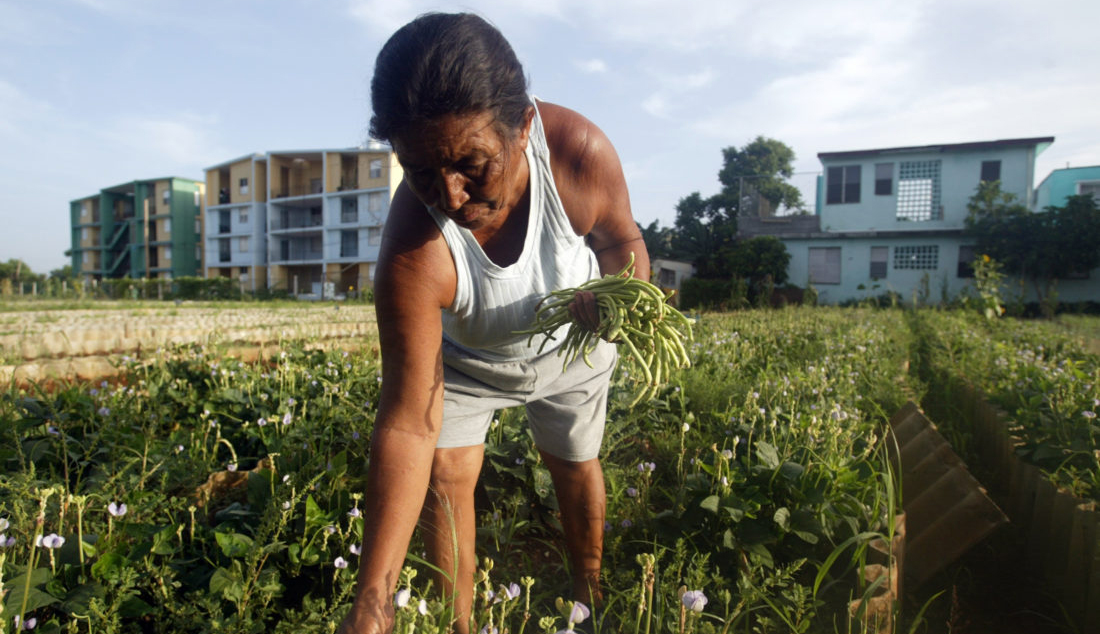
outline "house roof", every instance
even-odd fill
[[[822,160],[851,158],[906,153],[955,152],[964,151],[979,151],[1015,147],[1037,147],[1039,152],[1043,150],[1055,140],[1053,136],[1046,137],[1036,137],[949,144],[938,144],[919,146],[913,146],[818,153],[818,158]]]

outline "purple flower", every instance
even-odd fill
[[[288,425],[292,423],[293,418],[292,414],[288,411],[284,415],[282,422],[284,425]]]
[[[520,589],[519,585],[515,583],[512,583],[508,586],[501,585],[499,593],[497,595],[498,599],[506,601],[517,598],[520,594]]]
[[[40,535],[36,537],[36,546],[48,549],[60,548],[65,542],[65,538],[53,533],[45,536]]]
[[[337,527],[333,525],[329,525],[324,528],[325,532],[330,535],[336,533],[338,529],[337,528]]]
[[[256,422],[257,426],[262,427],[266,425],[267,423],[266,419],[264,417],[260,417]]]
[[[338,569],[346,569],[348,566],[348,562],[341,556],[337,556],[332,564]]]
[[[1091,419],[1096,418],[1097,414],[1095,412],[1088,410],[1086,410],[1082,412],[1082,416],[1083,416],[1087,419]]]
[[[106,417],[109,416],[110,412],[109,408],[105,407],[101,407],[97,412],[100,416]]]
[[[16,542],[16,537],[6,537],[2,534],[0,534],[0,547],[7,548],[13,546]]]
[[[581,623],[589,617],[591,613],[588,607],[583,602],[578,601],[573,604],[569,618],[570,625]]]
[[[625,519],[621,521],[620,526],[623,528],[628,528],[632,526],[632,521],[629,519]]]
[[[644,462],[644,461],[638,464],[638,471],[642,473],[649,472],[654,472],[656,467],[655,463],[651,462]]]
[[[232,472],[233,472],[237,471],[238,465],[235,463],[228,463],[226,466],[227,471]]]
[[[638,493],[637,489],[633,487],[628,487],[626,490],[626,494],[627,496],[632,498],[637,497]]]
[[[127,512],[127,507],[125,503],[119,504],[115,502],[111,502],[107,507],[110,514],[115,517],[120,517],[124,516]]]
[[[702,612],[708,601],[708,600],[702,590],[692,590],[684,593],[681,599],[682,604],[691,611],[698,612]]]
[[[47,428],[47,433],[51,435],[59,436],[60,432],[58,428],[57,427],[52,425],[48,425]]]
[[[352,434],[352,440],[356,440],[360,439],[360,433],[357,431],[353,431]]]
[[[293,406],[296,404],[296,400],[292,397],[287,399],[287,405],[289,406]]]
[[[357,518],[361,517],[362,513],[358,507],[353,507],[348,513],[349,516],[353,518]]]

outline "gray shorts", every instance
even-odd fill
[[[442,349],[444,366],[444,386],[443,421],[437,447],[442,448],[471,446],[483,444],[493,416],[497,410],[520,405],[525,405],[528,422],[537,448],[566,461],[580,462],[598,457],[605,425],[609,382],[617,360],[615,345],[601,341],[588,358],[594,367],[590,368],[580,356],[563,371],[564,358],[552,352],[524,361],[489,361],[478,358],[444,340]]]

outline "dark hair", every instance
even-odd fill
[[[521,129],[531,103],[527,93],[527,82],[522,67],[511,46],[499,31],[479,16],[466,13],[455,14],[429,13],[417,18],[394,33],[379,52],[371,85],[372,115],[369,134],[387,142],[411,125],[449,114],[464,114],[490,111],[499,125],[510,133]]]

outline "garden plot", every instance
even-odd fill
[[[376,337],[375,309],[368,305],[307,304],[290,306],[239,307],[240,305],[165,306],[157,304],[115,309],[67,310],[38,310],[7,313],[0,317],[0,354],[5,362],[0,367],[0,378],[27,380],[70,376],[89,378],[115,375],[117,362],[124,357],[144,354],[174,346],[193,344],[213,344],[225,346],[265,348],[287,342],[319,342]]]

